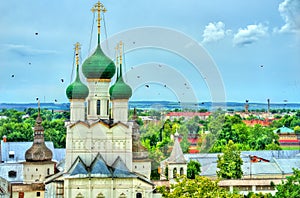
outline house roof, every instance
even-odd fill
[[[138,177],[137,175],[129,170],[126,165],[120,157],[118,156],[114,163],[109,167],[103,158],[99,153],[90,165],[86,165],[79,156],[76,159],[69,170],[66,172],[69,173],[71,177],[84,177],[82,178],[89,177],[111,178],[129,178]]]
[[[291,129],[287,127],[283,126],[283,127],[278,128],[274,130],[274,133],[278,133],[282,134],[287,133],[294,133],[294,130]]]
[[[113,171],[113,177],[121,178],[136,177],[137,177],[137,175],[129,171],[129,170],[126,166],[122,159],[119,156],[112,165]]]
[[[91,174],[92,176],[101,177],[110,177],[112,176],[111,172],[108,167],[105,161],[101,155],[102,154],[98,154],[94,160],[91,165]]]
[[[293,168],[300,168],[300,150],[280,150],[278,151],[241,151],[241,157],[243,161],[242,170],[244,176],[251,175],[266,175],[279,174],[277,175],[284,174],[291,174]],[[206,176],[216,176],[217,166],[217,157],[219,153],[200,153],[198,154],[186,154],[184,155],[187,161],[193,160],[197,160],[201,165],[201,175]],[[265,163],[263,160],[260,162],[254,163],[250,161],[250,156],[256,156],[270,161]]]
[[[25,161],[25,152],[32,146],[32,142],[7,142],[1,141],[1,150],[0,148],[1,154],[1,161],[6,162],[20,162]],[[58,149],[58,150],[54,148],[53,142],[47,141],[49,142],[45,142],[46,146],[52,151],[53,155],[53,160],[56,161],[61,161],[65,156],[65,149]],[[12,151],[14,152],[14,158],[9,158],[9,152]]]
[[[169,158],[167,159],[168,163],[174,163],[178,164],[187,163],[187,162],[183,154],[178,138],[178,134],[175,134],[174,143],[174,145]]]

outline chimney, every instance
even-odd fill
[[[267,99],[268,107],[268,113],[270,113],[270,99]]]
[[[3,138],[3,142],[7,142],[7,138],[4,134]]]

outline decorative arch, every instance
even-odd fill
[[[142,198],[142,193],[138,192],[137,194],[136,192],[136,198]]]
[[[84,196],[80,193],[79,192],[76,196],[76,198],[84,198]]]
[[[122,193],[121,193],[119,197],[120,198],[126,198],[127,197],[126,194]]]
[[[104,194],[100,192],[97,196],[96,198],[105,198],[105,196],[103,195]]]

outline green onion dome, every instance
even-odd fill
[[[76,78],[74,82],[67,87],[66,92],[66,96],[67,94],[68,99],[85,99],[89,94],[89,90],[87,86],[81,82],[79,75],[79,70],[77,65],[76,74]]]
[[[82,66],[82,71],[84,75],[87,79],[110,79],[114,76],[116,68],[115,64],[114,63],[110,58],[106,56],[102,50],[99,42],[100,38],[98,38],[98,44],[96,49],[94,53],[89,57],[85,60]]]
[[[132,90],[130,86],[125,83],[121,75],[117,80],[115,84],[114,85],[110,87],[109,94],[110,92],[110,97],[112,100],[117,99],[129,99],[132,95]]]

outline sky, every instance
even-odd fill
[[[300,103],[300,0],[294,0],[200,0],[181,1],[177,0],[122,0],[114,1],[102,0],[107,12],[102,16],[101,39],[104,51],[113,59],[115,55],[114,46],[121,39],[124,43],[124,77],[133,90],[131,101],[153,100],[199,102],[210,101],[261,102],[266,103],[267,99],[275,103]],[[0,90],[1,94],[0,103],[13,103],[36,102],[36,98],[40,98],[42,102],[68,102],[65,92],[66,88],[74,79],[74,43],[81,42],[81,64],[92,52],[96,45],[96,22],[91,9],[97,1],[69,0],[54,0],[45,2],[38,0],[11,0],[0,2]],[[84,75],[81,80],[85,81]]]

